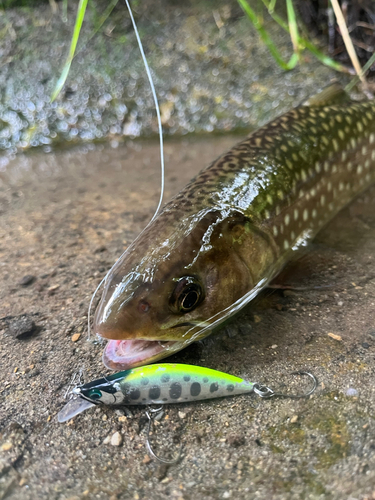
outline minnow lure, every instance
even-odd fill
[[[171,200],[131,245],[106,277],[103,295],[95,315],[92,331],[109,340],[103,356],[104,364],[109,368],[118,370],[130,368],[163,358],[206,336],[255,297],[280,271],[298,249],[309,241],[340,210],[375,181],[375,101],[359,103],[351,102],[338,85],[334,85],[256,131],[197,175],[176,197]]]
[[[303,395],[285,395],[276,393],[269,388],[260,384],[247,381],[235,376],[211,369],[191,365],[163,363],[163,364],[149,365],[121,372],[75,387],[71,392],[78,397],[70,400],[58,414],[58,422],[65,422],[87,409],[101,403],[107,405],[141,405],[164,404],[187,402],[238,395],[253,392],[262,397],[282,396],[296,398],[309,396],[315,391],[317,384],[316,378],[308,372],[294,372],[299,375],[308,375],[314,381],[313,388]]]

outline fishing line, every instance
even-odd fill
[[[154,220],[158,213],[160,209],[163,200],[164,190],[164,163],[163,140],[163,136],[161,119],[158,100],[157,97],[152,77],[143,48],[143,47],[138,31],[132,12],[129,2],[129,0],[125,0],[130,16],[137,40],[139,49],[141,53],[142,58],[151,89],[154,101],[157,116],[160,145],[161,169],[161,190],[159,202],[155,212],[150,222]]]
[[[163,133],[160,112],[159,105],[152,76],[150,70],[139,34],[131,8],[128,0],[124,0],[128,9],[131,20],[136,37],[138,45],[146,72],[151,89],[157,117],[159,138],[160,150],[161,180],[160,196],[158,204],[154,214],[146,227],[155,219],[162,205],[164,195],[165,177],[164,155],[163,138]],[[91,336],[91,311],[93,302],[98,291],[106,279],[110,272],[114,270],[117,264],[127,251],[126,249],[125,251],[106,274],[97,287],[90,301],[88,313],[88,340]]]

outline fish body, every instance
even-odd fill
[[[323,95],[286,113],[253,133],[198,174],[161,212],[145,229],[119,260],[106,278],[104,292],[95,316],[94,331],[104,338],[110,339],[103,357],[106,366],[115,369],[129,368],[162,358],[205,336],[250,301],[276,276],[298,248],[305,244],[340,210],[375,181],[375,102],[337,102],[337,88],[333,98]]]
[[[236,395],[253,392],[255,384],[234,376],[216,370],[190,365],[165,363],[141,367],[117,373],[76,387],[73,391],[78,397],[67,404],[60,412],[58,418],[60,422],[64,422],[90,407],[100,403],[108,405],[142,405],[175,403],[201,400]]]

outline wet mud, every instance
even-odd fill
[[[151,217],[159,196],[159,152],[157,142],[128,142],[118,147],[89,146],[48,154],[35,153],[11,159],[0,173],[0,393],[0,499],[167,499],[222,499],[272,498],[277,499],[370,499],[375,497],[375,403],[374,392],[375,356],[375,189],[369,190],[347,207],[321,232],[312,245],[275,280],[274,287],[266,291],[214,336],[173,356],[174,361],[210,367],[266,384],[284,391],[300,392],[308,386],[304,379],[289,374],[296,370],[309,370],[320,379],[317,392],[307,400],[275,399],[267,401],[248,396],[166,407],[152,437],[156,451],[166,457],[177,454],[180,442],[184,444],[182,461],[176,466],[165,467],[150,459],[146,453],[144,409],[134,408],[132,417],[123,410],[104,407],[92,408],[66,424],[59,424],[55,416],[64,404],[64,395],[73,373],[83,368],[86,381],[107,373],[101,362],[102,345],[87,336],[87,310],[92,293],[109,268]],[[233,136],[213,139],[169,141],[166,146],[167,178],[167,199],[177,192],[195,173],[237,141]]]

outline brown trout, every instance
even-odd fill
[[[375,182],[375,102],[356,103],[346,99],[342,101],[343,91],[334,84],[320,94],[254,132],[196,176],[161,212],[144,230],[115,265],[107,277],[102,298],[95,315],[94,332],[109,340],[103,356],[104,364],[111,369],[127,369],[165,357],[210,334],[212,330],[254,298],[276,276],[298,248],[304,245],[340,210],[361,192]]]

